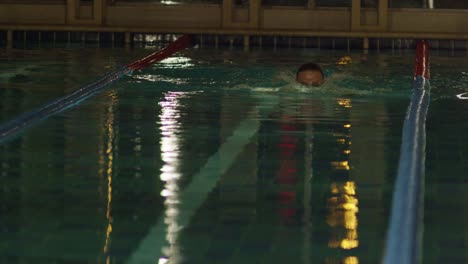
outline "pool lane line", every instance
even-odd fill
[[[464,93],[458,94],[455,96],[459,99],[463,100],[467,100],[468,98],[468,92]]]
[[[77,105],[86,99],[103,90],[126,74],[130,74],[135,70],[141,70],[155,63],[168,57],[177,52],[193,45],[192,38],[188,35],[184,35],[171,43],[166,47],[144,58],[119,68],[106,74],[92,83],[81,87],[76,91],[47,103],[46,104],[28,112],[22,114],[10,120],[0,124],[0,144],[17,135],[22,131],[40,121]]]
[[[203,167],[193,176],[191,181],[185,188],[180,191],[181,197],[179,204],[178,225],[183,228],[188,226],[192,217],[216,186],[219,180],[235,162],[237,158],[257,133],[260,127],[261,119],[269,114],[274,107],[278,105],[278,98],[275,96],[262,96],[259,104],[250,113],[258,116],[254,119],[248,117],[242,120],[232,133],[213,155],[209,157]],[[158,263],[158,258],[163,257],[162,252],[163,247],[168,245],[166,239],[167,225],[164,221],[164,215],[160,215],[156,223],[150,228],[146,237],[142,239],[139,245],[126,263],[130,264],[153,263]],[[166,263],[171,263],[169,259]]]
[[[422,242],[423,232],[425,169],[426,127],[426,118],[430,100],[429,67],[429,47],[426,41],[420,41],[417,47],[414,71],[413,92],[404,122],[402,140],[397,175],[392,203],[391,216],[387,233],[387,238],[383,261],[384,264],[409,264],[420,263],[422,259]]]

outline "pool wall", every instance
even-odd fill
[[[250,0],[248,5],[237,5],[231,0],[224,0],[218,4],[212,3],[180,3],[180,1],[133,1],[106,1],[100,0],[86,1],[70,0],[12,1],[2,0],[0,4],[0,38],[7,47],[12,47],[14,42],[20,40],[34,40],[54,42],[104,42],[129,44],[142,41],[149,42],[157,40],[158,36],[169,34],[198,34],[204,45],[257,46],[284,46],[346,49],[355,48],[369,49],[392,48],[414,48],[413,39],[428,39],[439,40],[437,47],[449,49],[468,49],[468,28],[464,26],[468,24],[468,10],[456,9],[389,8],[388,0],[379,0],[376,8],[361,7],[361,2],[354,0],[350,7],[326,7],[316,6],[313,1],[309,0],[307,6],[269,6],[260,4],[257,0]]]

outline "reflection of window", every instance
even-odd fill
[[[308,0],[263,0],[261,5],[270,6],[306,6],[308,2]]]
[[[467,1],[455,0],[434,0],[434,8],[441,9],[468,9],[468,3]],[[421,8],[426,7],[428,6],[424,4],[424,1],[418,0],[390,0],[389,3],[389,7],[394,8]]]
[[[315,2],[317,7],[351,7],[351,0],[316,0]]]
[[[236,6],[248,6],[249,4],[249,0],[236,0],[235,3]]]
[[[425,1],[417,0],[390,0],[389,3],[389,7],[394,8],[422,8],[423,6],[423,2]]]
[[[153,3],[172,4],[188,4],[192,3],[197,4],[222,4],[222,0],[112,0],[112,3],[116,3],[115,2],[119,3],[123,2],[132,3],[142,3],[140,2],[149,3]]]
[[[372,8],[376,8],[378,5],[378,0],[361,0],[361,6],[363,7],[367,7],[367,8],[371,7]]]
[[[468,9],[468,3],[467,1],[457,0],[434,0],[434,7],[440,9]]]
[[[440,9],[468,9],[468,1],[456,0],[434,0],[434,7]],[[388,0],[389,8],[422,8],[426,7],[423,0]],[[261,2],[263,6],[307,6],[309,0],[264,0]],[[315,0],[315,5],[319,7],[351,7],[352,0]],[[175,4],[194,3],[217,4],[222,4],[222,0],[171,0],[170,2]],[[168,0],[111,0],[112,3],[117,2],[132,2],[163,3]],[[368,8],[377,8],[379,0],[361,0],[361,6]],[[249,0],[235,0],[234,3],[238,6],[248,6]],[[84,3],[89,3],[95,0],[79,0]]]

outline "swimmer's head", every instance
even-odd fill
[[[322,68],[317,64],[313,63],[308,63],[301,65],[296,74],[296,81],[304,85],[311,86],[320,86],[324,81],[324,76]]]

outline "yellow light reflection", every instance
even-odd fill
[[[351,128],[351,124],[346,124],[345,123],[344,128]]]
[[[350,239],[346,238],[342,240],[340,244],[340,247],[347,250],[352,249],[358,247],[358,240]]]
[[[331,188],[332,195],[333,194],[338,194],[339,192],[339,190],[336,183],[332,183]]]
[[[344,202],[341,207],[346,210],[354,212],[358,212],[358,207],[357,205],[358,201],[354,196],[348,195],[343,195],[343,202]]]
[[[113,108],[117,100],[117,96],[113,92],[110,97],[111,98],[110,103],[108,110],[106,122],[107,138],[107,142],[105,154],[107,161],[106,177],[107,179],[107,197],[106,218],[108,223],[106,231],[106,235],[105,244],[103,250],[106,255],[109,251],[110,239],[113,228],[112,227],[112,218],[111,214],[112,204],[112,187],[113,167],[113,163],[114,153],[113,149],[114,139],[114,110]],[[105,261],[109,263],[110,259],[108,255]]]
[[[339,170],[348,170],[346,171],[350,170],[349,162],[347,161],[333,161],[335,162],[331,162],[332,167],[334,167],[334,169]]]
[[[339,105],[346,108],[350,108],[352,107],[351,103],[351,99],[337,98],[336,100],[338,104]]]
[[[351,150],[344,150],[343,153],[349,155],[351,152]]]
[[[357,205],[354,210],[346,210],[344,213],[344,225],[346,229],[351,230],[356,230],[356,229],[358,225],[356,213],[358,212],[357,207]],[[357,239],[357,234],[356,237]]]
[[[329,248],[341,248],[347,250],[355,248],[359,246],[357,227],[358,227],[358,223],[357,214],[359,210],[358,205],[358,200],[356,196],[356,187],[355,183],[351,181],[339,184],[337,183],[332,183],[330,187],[332,195],[328,200],[329,215],[327,217],[327,224],[333,228],[333,233],[328,243]],[[342,234],[342,227],[346,228],[344,234]]]
[[[349,56],[344,56],[342,57],[338,60],[336,64],[340,65],[344,65],[352,63],[352,58]]]
[[[343,264],[359,264],[359,261],[357,257],[355,256],[350,256],[346,257],[343,261]]]
[[[343,188],[345,190],[346,194],[353,195],[355,195],[355,183],[353,182],[348,182],[350,181],[346,182]]]

